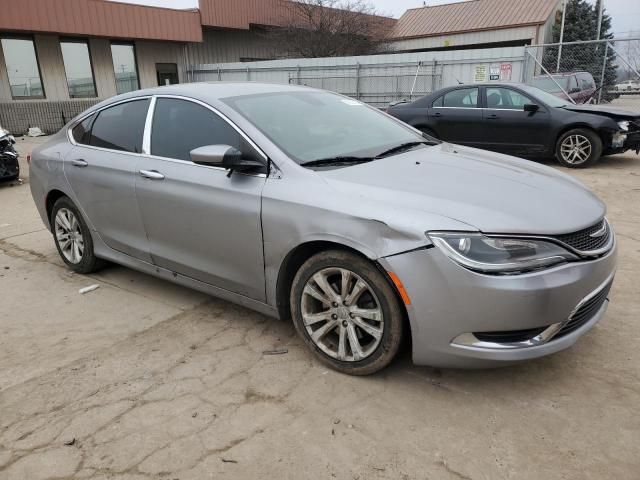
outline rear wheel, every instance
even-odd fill
[[[598,135],[594,131],[586,129],[573,129],[561,135],[557,142],[556,149],[556,158],[560,164],[570,168],[584,168],[592,165],[598,161],[602,154],[603,146],[602,141]]]
[[[61,258],[70,269],[76,272],[85,274],[94,272],[103,266],[104,262],[95,256],[90,231],[77,208],[68,197],[61,197],[54,204],[50,218],[55,243]]]
[[[350,252],[335,250],[318,253],[305,262],[299,270],[294,279],[291,292],[291,309],[296,329],[306,343],[321,361],[336,370],[353,375],[366,375],[374,373],[387,366],[397,354],[401,343],[403,330],[403,310],[392,287],[380,271],[369,261]]]

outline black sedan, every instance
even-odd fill
[[[631,112],[600,105],[575,105],[532,86],[521,84],[491,84],[460,85],[440,90],[410,103],[400,103],[389,107],[388,113],[434,137],[446,141],[528,158],[548,158],[554,156],[563,165],[574,168],[588,167],[598,161],[601,156],[619,153],[629,150],[640,151],[640,113]]]

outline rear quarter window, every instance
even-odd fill
[[[89,144],[91,130],[90,132],[91,125],[95,117],[94,113],[83,120],[75,126],[72,130],[72,136],[76,143],[81,144]]]

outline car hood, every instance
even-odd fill
[[[605,206],[592,192],[571,176],[532,162],[481,150],[444,143],[433,147],[423,148],[375,161],[350,167],[318,172],[330,185],[354,202],[370,201],[373,209],[383,212],[390,207],[406,215],[409,211],[429,213],[454,219],[488,233],[549,234],[569,233],[591,226],[605,215]],[[438,225],[425,225],[425,229],[438,229]]]
[[[629,111],[618,108],[602,105],[595,105],[583,104],[581,105],[568,105],[562,108],[566,110],[583,113],[587,113],[601,115],[616,119],[636,119],[640,118],[640,112]]]

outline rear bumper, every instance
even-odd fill
[[[382,259],[382,265],[401,279],[412,303],[407,306],[412,334],[414,364],[456,368],[479,368],[500,366],[547,355],[568,348],[603,317],[609,302],[603,301],[578,328],[572,329],[569,333],[506,348],[474,343],[469,335],[475,332],[498,332],[548,328],[554,324],[565,324],[580,303],[612,280],[616,266],[617,247],[615,241],[611,251],[598,259],[567,264],[546,270],[515,276],[489,276],[470,271],[456,264],[435,248],[411,252]]]

